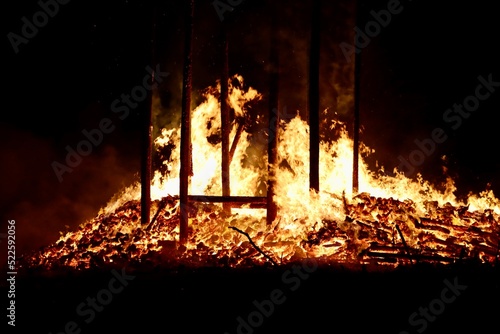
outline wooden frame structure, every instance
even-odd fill
[[[267,225],[273,224],[277,216],[278,208],[274,199],[276,168],[278,161],[277,151],[279,123],[279,51],[279,13],[274,9],[271,30],[269,106],[268,173],[267,197],[231,196],[230,187],[230,165],[239,137],[243,130],[243,125],[239,124],[236,135],[231,145],[230,138],[231,127],[228,96],[229,92],[228,40],[226,23],[221,23],[222,59],[221,82],[221,149],[222,196],[189,195],[189,179],[193,172],[191,150],[191,109],[193,24],[195,0],[186,1],[184,60],[182,94],[181,136],[180,151],[180,185],[179,189],[180,209],[180,243],[185,244],[188,237],[188,222],[191,203],[203,202],[214,203],[223,203],[224,212],[230,213],[231,209],[247,205],[251,208],[267,208]],[[310,189],[319,192],[319,159],[320,133],[319,129],[320,119],[320,68],[321,0],[314,0],[312,6],[309,69],[309,90],[308,94],[310,137]],[[142,224],[149,224],[151,168],[151,112],[146,117],[147,124],[145,138],[144,155],[142,169]],[[356,59],[356,79],[354,121],[353,194],[358,191],[359,113],[359,55]]]

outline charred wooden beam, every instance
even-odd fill
[[[360,121],[360,114],[359,110],[360,98],[360,90],[361,68],[361,50],[357,50],[355,54],[354,77],[354,105],[353,128],[353,164],[352,187],[352,191],[353,195],[357,194],[359,190],[359,143]],[[356,26],[360,27],[361,22],[361,10],[360,1],[358,0],[356,8]],[[358,39],[358,36],[355,36],[355,43]]]
[[[222,196],[230,196],[230,138],[230,127],[229,102],[228,98],[229,94],[229,76],[228,53],[228,40],[226,24],[221,24],[222,54],[222,68],[220,106],[221,104],[221,135],[222,157],[221,161],[222,183]],[[224,211],[230,215],[231,207],[224,203]]]
[[[373,244],[365,251],[368,252],[376,253],[378,252],[396,254],[398,254],[404,251],[405,250],[400,247],[391,246],[380,244]]]
[[[196,202],[219,203],[225,203],[234,208],[239,208],[247,205],[251,208],[267,208],[267,197],[261,197],[239,196],[215,196],[193,195],[189,195],[189,202]]]
[[[357,220],[355,220],[351,218],[351,222],[354,221],[359,225],[365,228],[369,229],[373,229],[374,227],[361,221]]]
[[[321,11],[320,0],[314,0],[312,6],[311,29],[309,63],[309,116],[310,138],[310,188],[318,192],[319,190],[319,145],[320,139],[319,128],[319,101],[320,97],[319,90],[319,75],[320,53],[320,25]]]
[[[477,244],[472,246],[472,250],[475,251],[483,252],[485,254],[493,258],[495,258],[498,256],[497,249],[486,246],[481,244]]]
[[[418,260],[437,262],[444,262],[451,263],[455,262],[455,259],[436,255],[423,255],[417,254],[413,256]],[[392,253],[374,252],[369,251],[364,254],[365,255],[370,257],[389,258],[395,258],[408,259],[411,257],[407,255],[409,254],[396,254]]]
[[[393,265],[397,264],[398,260],[397,258],[385,258],[379,257],[377,258],[373,258],[363,259],[363,263],[366,264],[374,264],[378,265],[382,263],[389,264],[393,264]]]
[[[189,184],[189,176],[192,168],[191,163],[191,101],[192,79],[192,41],[193,27],[194,5],[194,0],[190,0],[187,6],[187,14],[185,18],[185,34],[184,57],[183,83],[182,92],[182,104],[180,158],[180,187],[179,191],[180,207],[180,243],[185,244],[187,240],[188,234],[189,204],[188,200]]]
[[[447,228],[437,225],[423,225],[421,228],[422,231],[439,231],[445,234],[449,234],[450,232],[451,231]]]
[[[149,104],[144,113],[142,128],[141,153],[141,225],[145,226],[150,223],[151,194],[152,166],[152,134],[153,130],[152,119],[152,99],[153,89],[148,94],[148,100]],[[151,38],[152,42],[151,47],[151,55],[152,63],[155,64],[155,55],[154,46],[155,40],[156,12],[153,7],[152,14],[152,25]],[[154,74],[151,77],[151,83],[155,81]]]
[[[279,125],[279,73],[280,69],[279,58],[280,54],[279,51],[279,14],[276,10],[272,18],[270,48],[270,63],[271,67],[270,71],[269,110],[268,161],[267,204],[267,212],[266,221],[268,225],[271,225],[277,217],[277,205],[275,201],[276,173],[278,158],[277,145]]]
[[[152,156],[152,105],[146,108],[146,109],[143,121],[142,142],[141,183],[141,224],[144,226],[150,223],[151,192]]]

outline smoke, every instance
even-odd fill
[[[279,50],[280,72],[279,93],[280,105],[294,111],[299,111],[303,119],[308,119],[309,51],[311,30],[312,3],[303,1],[283,2],[277,1],[258,8],[254,11],[239,15],[233,25],[230,48],[230,68],[238,68],[247,73],[242,73],[248,83],[253,85],[267,97],[268,85],[271,34],[272,20],[279,20]],[[322,113],[321,119],[328,119],[342,117],[346,120],[352,112],[354,77],[354,65],[347,62],[338,45],[343,41],[351,41],[353,37],[352,29],[354,24],[353,6],[352,2],[346,1],[327,2],[321,1],[320,84],[320,109]],[[262,105],[264,113],[267,104]]]
[[[134,179],[134,163],[126,162],[127,158],[123,156],[111,145],[99,147],[69,174],[66,174],[64,179],[60,184],[51,166],[53,160],[63,161],[64,156],[58,153],[54,144],[49,140],[4,124],[0,124],[0,141],[5,144],[0,147],[0,154],[3,158],[0,179],[3,190],[0,194],[0,202],[1,222],[0,233],[5,233],[7,220],[16,220],[16,255],[20,256],[24,253],[55,242],[59,236],[59,231],[76,229],[78,225],[96,216],[100,208],[105,205],[112,195]],[[2,252],[0,263],[4,263],[6,252]]]

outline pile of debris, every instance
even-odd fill
[[[425,202],[425,216],[418,215],[414,203],[409,200],[401,201],[390,198],[379,198],[363,193],[354,198],[351,204],[344,200],[345,221],[341,224],[329,221],[318,230],[310,233],[305,244],[310,246],[319,245],[334,247],[341,245],[344,238],[346,247],[340,251],[351,255],[348,259],[366,264],[405,263],[413,263],[421,261],[448,263],[469,259],[476,259],[483,263],[493,263],[499,261],[500,251],[500,217],[491,210],[477,211],[469,211],[468,206],[456,207],[448,203],[440,207],[437,202]],[[335,244],[328,243],[334,238]]]
[[[153,202],[151,206],[155,213],[150,224],[144,227],[140,221],[140,201],[128,201],[111,214],[101,214],[80,226],[77,231],[62,234],[57,242],[31,254],[26,254],[19,260],[18,268],[33,268],[52,269],[68,267],[78,269],[129,266],[218,266],[231,267],[286,263],[302,257],[316,255],[319,260],[332,263],[337,262],[390,265],[407,264],[419,262],[450,263],[462,260],[474,259],[484,263],[496,263],[499,259],[500,232],[499,215],[491,210],[469,211],[468,207],[456,207],[449,204],[440,207],[437,202],[425,202],[425,215],[417,214],[415,203],[409,200],[401,201],[390,198],[378,198],[362,192],[350,201],[343,199],[343,210],[346,218],[342,221],[324,220],[315,224],[307,230],[306,236],[298,239],[283,240],[281,227],[286,224],[280,220],[274,225],[259,231],[258,221],[247,220],[243,229],[233,226],[239,217],[229,216],[216,204],[200,204],[196,212],[192,212],[193,221],[190,226],[187,246],[178,244],[179,230],[179,197],[168,196]],[[287,255],[283,256],[283,249],[289,249]]]

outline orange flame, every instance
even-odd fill
[[[259,248],[280,263],[304,257],[324,258],[329,261],[370,262],[366,254],[381,260],[373,253],[383,248],[385,256],[393,254],[404,258],[401,254],[410,249],[414,255],[441,256],[435,259],[456,258],[461,251],[470,256],[477,255],[484,261],[492,261],[498,257],[499,228],[500,203],[491,190],[469,196],[466,203],[458,201],[454,195],[455,187],[453,180],[448,179],[442,192],[419,176],[416,182],[395,171],[395,177],[370,170],[364,159],[375,151],[362,145],[359,166],[359,194],[351,194],[353,144],[343,123],[333,120],[330,127],[339,131],[339,137],[335,142],[320,142],[320,193],[309,190],[309,126],[298,115],[287,123],[282,122],[278,136],[278,156],[287,167],[277,166],[275,200],[279,208],[277,221],[267,227],[264,209],[232,209],[233,214],[227,217],[217,204],[199,204],[190,219],[190,237],[181,253],[175,243],[179,236],[178,203],[180,156],[179,150],[180,128],[164,129],[155,141],[156,147],[175,145],[169,160],[163,162],[169,172],[165,176],[156,171],[152,185],[153,210],[160,212],[157,227],[147,231],[140,223],[139,216],[140,183],[133,184],[116,195],[100,212],[98,217],[81,225],[79,231],[66,233],[56,243],[32,258],[31,264],[48,266],[55,258],[72,267],[88,267],[93,256],[107,263],[119,261],[124,257],[137,258],[153,253],[161,254],[163,262],[168,259],[210,262],[242,265],[251,259],[251,263],[263,263],[267,261],[243,236],[228,227],[233,226],[247,233]],[[221,143],[207,140],[220,132],[220,105],[217,96],[220,91],[220,85],[207,89],[204,101],[192,111],[192,150],[194,175],[190,179],[189,194],[221,195]],[[267,179],[267,156],[263,157],[266,169],[242,163],[249,154],[263,154],[253,150],[249,133],[244,132],[239,141],[230,169],[232,195],[260,196],[258,183]],[[245,88],[243,77],[236,75],[231,79],[239,82],[236,86],[230,85],[230,104],[237,116],[244,117],[249,111],[247,107],[249,102],[262,99],[262,95],[253,88]],[[236,126],[232,126],[231,139],[235,136]],[[164,209],[159,208],[162,202],[166,203]]]

